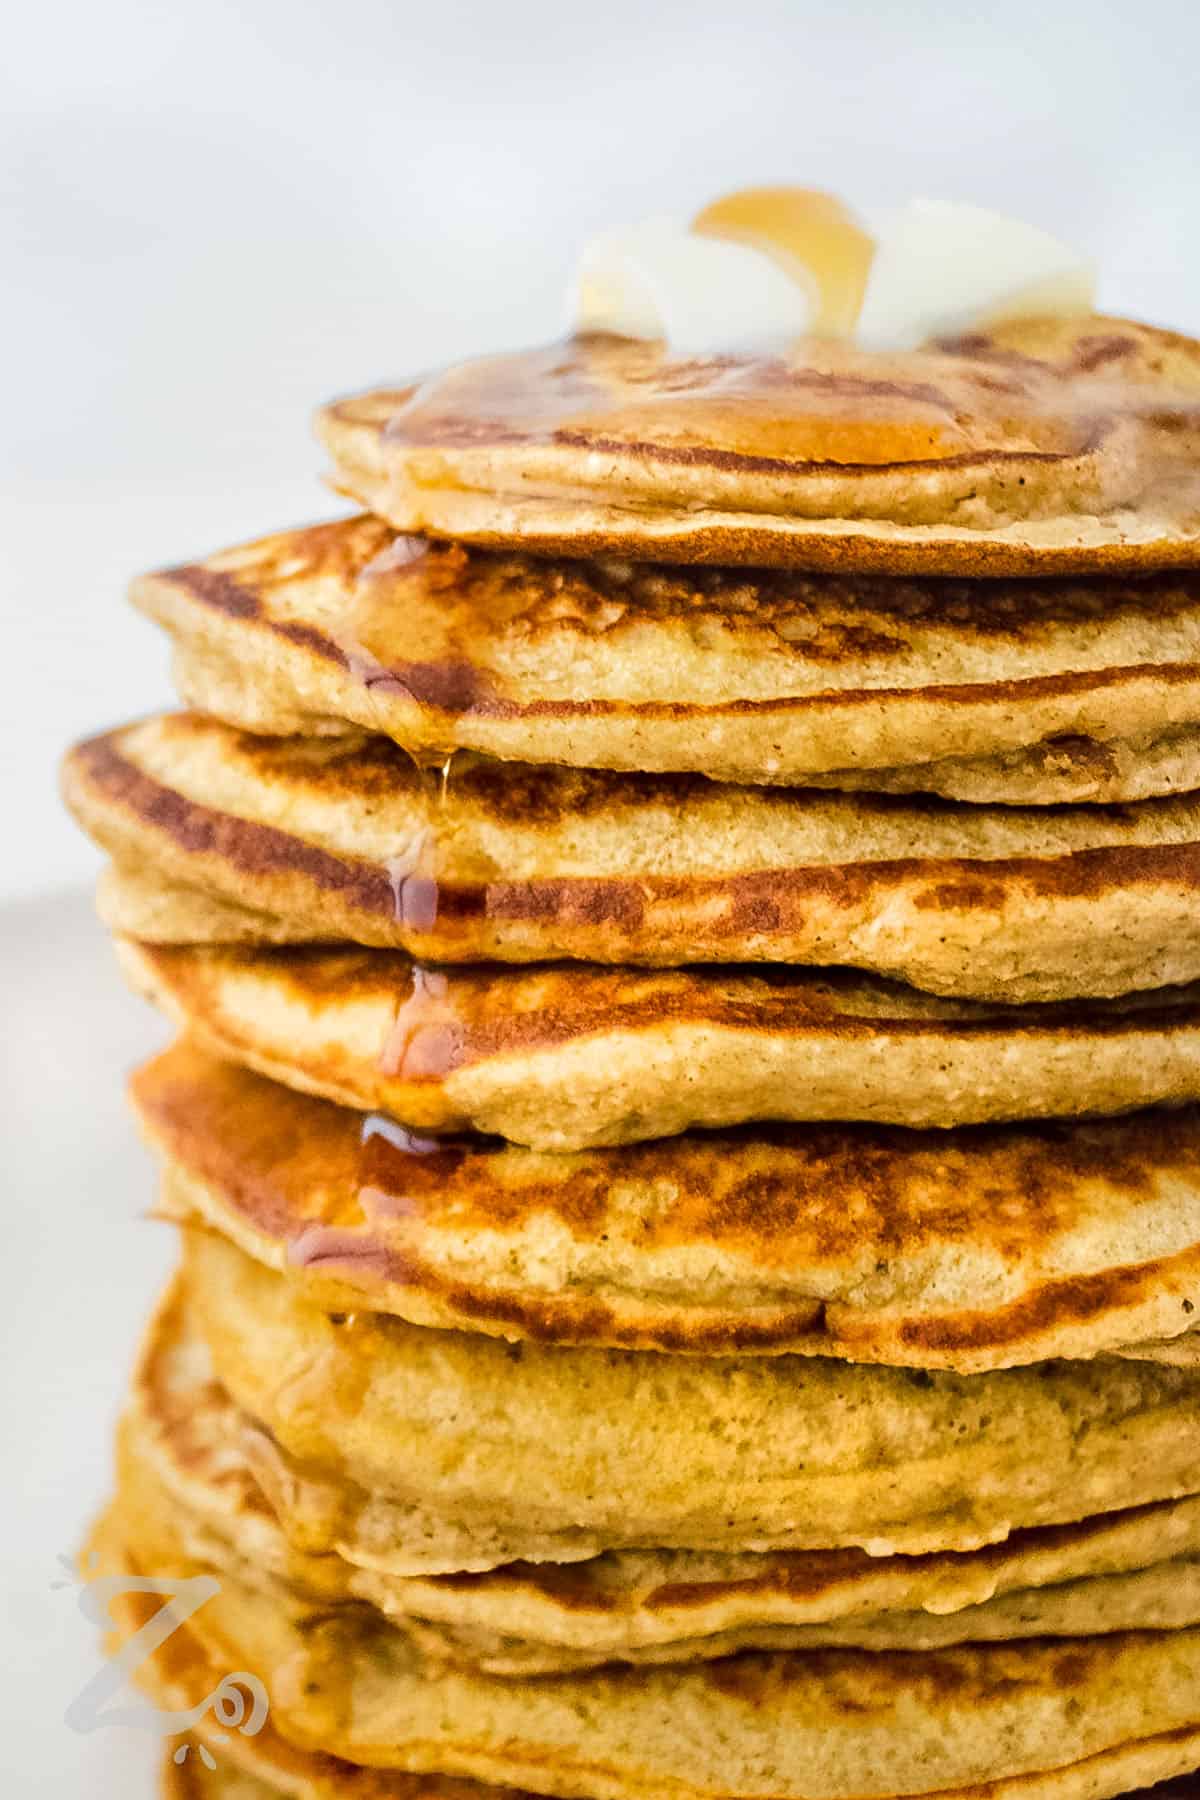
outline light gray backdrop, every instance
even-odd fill
[[[48,798],[54,752],[71,734],[148,709],[168,693],[157,634],[124,615],[120,587],[131,570],[330,511],[306,419],[319,398],[466,351],[537,339],[559,328],[564,283],[578,245],[595,228],[655,210],[687,210],[730,185],[777,178],[824,184],[871,208],[923,191],[1007,208],[1078,240],[1100,259],[1105,302],[1157,320],[1200,328],[1200,8],[1187,0],[1047,0],[1034,7],[706,0],[396,4],[396,0],[109,0],[25,6],[6,39],[0,179],[13,223],[11,259],[0,286],[5,374],[0,550],[6,568],[0,751],[6,842],[0,893],[34,892],[89,873],[93,862]]]

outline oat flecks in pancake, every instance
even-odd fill
[[[1194,572],[1067,580],[981,582],[642,565],[618,559],[556,561],[434,544],[401,558],[389,554],[390,529],[368,516],[277,534],[137,581],[132,598],[172,636],[177,682],[188,704],[265,733],[376,729],[427,755],[463,748],[515,761],[652,771],[691,770],[728,780],[939,792],[969,800],[1037,803],[1131,799],[1200,786],[1200,588]]]
[[[405,1140],[383,1123],[364,1138],[362,1115],[302,1095],[180,1045],[140,1070],[131,1088],[142,1127],[165,1161],[169,1208],[211,1224],[319,1301],[505,1337],[711,1354],[788,1350],[968,1371],[1099,1352],[1192,1329],[1200,1306],[1200,1109],[1142,1113],[1117,1121],[976,1129],[950,1135],[841,1125],[687,1137],[564,1158],[476,1141]]]
[[[874,356],[851,345],[805,341],[789,361],[672,358],[661,346],[600,337],[460,365],[420,389],[381,389],[326,407],[317,422],[340,488],[403,531],[575,556],[615,553],[648,560],[987,577],[1193,565],[1200,561],[1200,497],[1195,470],[1200,423],[1200,346],[1192,339],[1127,321],[1098,316],[1018,320],[955,343]]]
[[[278,941],[272,919],[304,926],[312,940],[397,945],[437,961],[578,959],[646,965],[742,961],[858,966],[939,993],[1022,1002],[1111,995],[1195,979],[1200,971],[1200,799],[1186,794],[1130,806],[1053,808],[970,807],[946,801],[729,786],[697,776],[645,776],[465,760],[441,795],[388,740],[263,739],[187,713],[148,721],[79,745],[65,765],[66,794],[82,823],[121,863],[154,868],[165,882],[204,892],[264,917],[263,941]]]
[[[579,966],[422,970],[394,951],[160,947],[124,938],[117,949],[126,978],[209,1050],[291,1086],[365,1111],[384,1110],[413,1129],[443,1132],[470,1128],[553,1152],[658,1138],[688,1129],[773,1120],[855,1120],[937,1127],[1001,1120],[1116,1113],[1154,1104],[1200,1101],[1200,999],[1196,988],[1169,990],[1106,1004],[1009,1008],[945,1001],[863,977],[780,970],[640,971]]]

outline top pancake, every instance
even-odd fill
[[[1130,799],[1200,787],[1200,577],[1195,574],[988,582],[655,567],[614,560],[556,561],[399,539],[379,519],[359,517],[279,534],[139,579],[131,598],[173,637],[176,681],[187,702],[254,732],[328,732],[354,726],[379,730],[423,757],[465,749],[508,760],[637,771],[694,772],[750,784],[795,782],[887,792],[928,791],[966,800],[1044,803]]]
[[[980,576],[1195,565],[1200,559],[1200,411],[1200,347],[1191,339],[1116,318],[1018,320],[968,338],[903,353],[872,353],[847,344],[804,339],[787,358],[674,357],[661,346],[602,335],[461,364],[421,384],[384,388],[329,406],[317,422],[340,487],[403,531],[573,555],[615,552],[645,560]]]

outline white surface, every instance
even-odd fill
[[[9,218],[0,305],[5,370],[0,508],[3,628],[0,776],[6,833],[0,893],[30,892],[87,875],[93,858],[51,800],[53,763],[65,738],[161,704],[168,696],[162,646],[118,604],[128,572],[325,512],[307,414],[321,397],[470,351],[543,338],[561,327],[567,278],[582,244],[599,229],[658,212],[685,213],[732,185],[784,179],[830,186],[867,211],[923,193],[978,202],[1043,225],[1097,258],[1104,303],[1182,326],[1199,327],[1200,9],[1193,0],[1045,0],[1035,8],[949,7],[935,0],[613,0],[591,7],[544,0],[477,1],[324,0],[43,0],[14,19],[0,73],[0,195]]]
[[[158,1747],[144,1732],[107,1728],[82,1737],[67,1728],[63,1712],[99,1662],[95,1628],[80,1615],[74,1590],[50,1586],[66,1577],[57,1558],[72,1553],[108,1488],[113,1421],[142,1321],[174,1254],[173,1231],[144,1217],[154,1189],[150,1161],[137,1142],[123,1100],[124,1076],[165,1035],[159,1020],[122,988],[86,894],[0,907],[0,989],[4,1003],[0,1103],[4,1164],[3,1390],[0,1435],[4,1462],[0,1545],[0,1793],[8,1800],[149,1800]]]

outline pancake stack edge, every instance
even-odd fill
[[[183,711],[94,737],[65,759],[67,803],[112,860],[99,899],[127,978],[179,1026],[178,1042],[134,1075],[131,1098],[184,1244],[180,1268],[147,1328],[118,1435],[116,1498],[92,1532],[90,1569],[220,1584],[137,1674],[163,1711],[191,1711],[235,1669],[264,1683],[270,1716],[251,1732],[206,1711],[163,1783],[172,1800],[946,1800],[1102,1800],[1152,1787],[1183,1800],[1200,1765],[1200,536],[1188,505],[1200,345],[1120,320],[1019,323],[962,344],[849,363],[812,343],[783,363],[713,370],[606,339],[451,372],[418,398],[382,390],[322,414],[337,485],[370,510],[141,578],[133,600],[170,634]],[[954,453],[908,451],[945,413]],[[141,1622],[134,1593],[117,1603],[117,1638]]]

